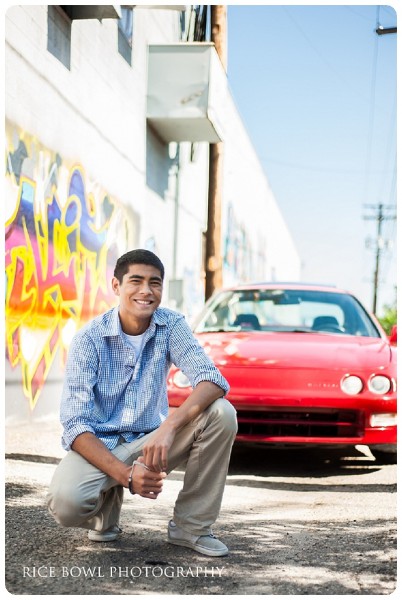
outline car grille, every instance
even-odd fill
[[[334,438],[359,437],[362,429],[358,411],[333,409],[321,410],[298,410],[278,409],[271,411],[238,411],[238,435],[248,435],[270,437],[304,437],[311,438],[330,437]]]

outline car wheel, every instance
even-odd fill
[[[388,452],[389,451],[380,450],[376,448],[371,448],[370,446],[370,450],[372,454],[378,463],[383,465],[390,464],[396,464],[397,462],[397,454],[396,450]]]

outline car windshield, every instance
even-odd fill
[[[208,302],[194,329],[196,333],[216,331],[238,331],[245,330],[339,334],[370,337],[380,337],[380,333],[363,306],[352,296],[348,294],[318,290],[282,289],[245,289],[221,292]]]

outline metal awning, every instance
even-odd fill
[[[224,110],[227,91],[227,77],[213,44],[208,42],[149,45],[148,57],[147,120],[165,142],[202,141],[213,143],[222,141],[222,128],[220,123]]]

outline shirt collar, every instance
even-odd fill
[[[122,331],[119,316],[119,307],[117,306],[112,309],[110,319],[105,323],[103,336],[106,337],[113,336],[117,336],[121,335]],[[159,307],[153,314],[151,320],[148,330],[154,330],[156,325],[164,326],[167,325],[168,317],[164,310]]]

